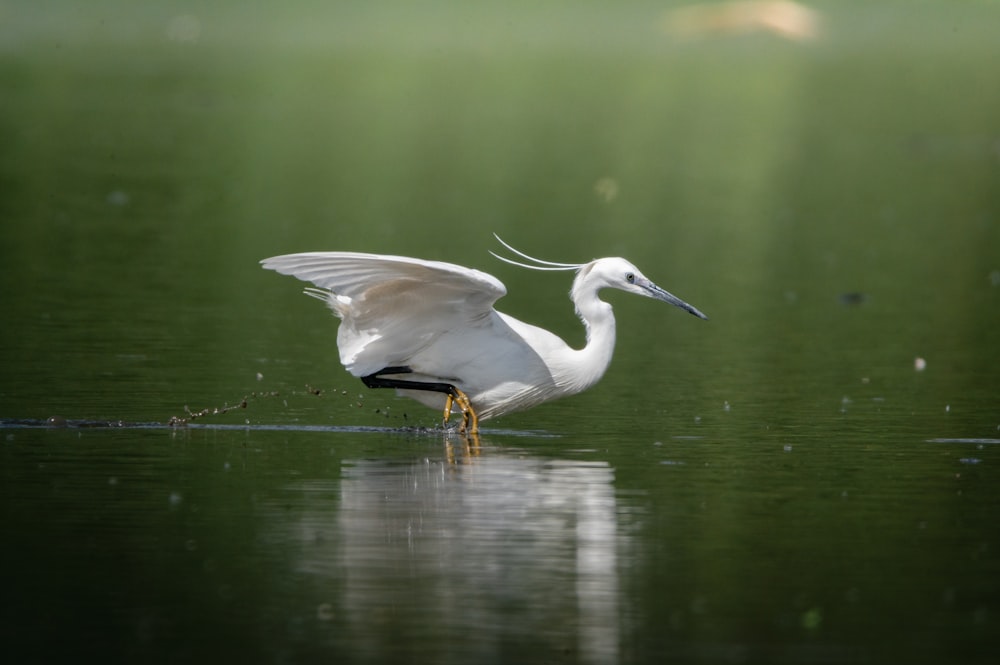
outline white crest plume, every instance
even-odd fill
[[[518,256],[534,263],[535,265],[520,262],[512,259],[506,258],[490,250],[489,253],[498,259],[509,264],[533,270],[548,271],[578,270],[584,264],[572,264],[547,261],[532,257],[514,248],[495,233],[494,237],[506,248]]]

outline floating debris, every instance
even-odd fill
[[[924,371],[927,366],[927,362],[924,358],[920,357],[916,357],[914,360],[914,367],[915,371]]]

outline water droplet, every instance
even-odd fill
[[[334,617],[334,613],[333,606],[329,603],[322,603],[317,606],[317,619],[321,621],[331,621]]]
[[[819,628],[822,622],[822,610],[819,608],[813,608],[803,613],[801,620],[803,628],[810,630],[814,630]]]
[[[129,203],[130,199],[129,195],[127,193],[120,190],[114,190],[109,193],[106,198],[107,204],[119,207],[125,206]]]

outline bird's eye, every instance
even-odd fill
[[[631,273],[631,272],[626,274],[625,278],[628,283],[633,284],[635,281],[635,277],[634,273]]]

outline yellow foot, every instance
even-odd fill
[[[460,433],[478,434],[478,417],[474,410],[468,397],[464,392],[456,388],[457,396],[447,395],[444,413],[444,424],[447,424],[451,414],[452,407],[456,404],[463,415],[462,424],[459,429]]]
[[[446,394],[446,403],[444,408],[443,419],[443,425],[447,425],[448,421],[449,421],[453,404],[453,399],[450,394]]]

